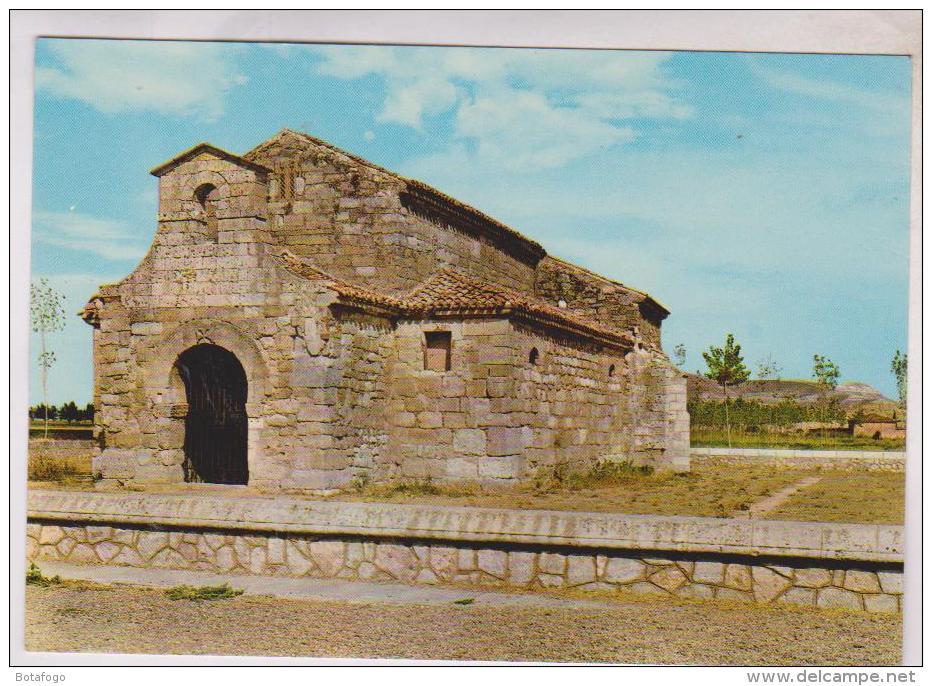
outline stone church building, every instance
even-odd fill
[[[101,448],[93,467],[106,479],[127,482],[211,482],[308,491],[346,487],[356,480],[419,478],[508,482],[557,464],[580,470],[603,458],[683,471],[690,466],[685,380],[661,351],[660,326],[668,311],[651,296],[548,255],[542,246],[491,217],[416,180],[405,178],[308,135],[286,130],[241,156],[202,143],[151,171],[159,180],[158,228],[148,254],[125,280],[99,288],[81,314],[94,328],[95,432]]]

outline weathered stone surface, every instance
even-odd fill
[[[509,552],[508,557],[509,575],[508,579],[511,584],[518,586],[525,586],[531,582],[535,575],[535,554],[527,552]]]
[[[815,568],[804,568],[796,570],[794,579],[797,586],[813,588],[818,588],[830,585],[832,582],[832,574],[830,570]]]
[[[673,592],[688,582],[688,578],[682,570],[675,566],[669,566],[663,568],[649,576],[649,581],[669,592]]]
[[[458,571],[457,561],[458,557],[458,552],[455,548],[438,546],[432,546],[430,549],[430,567],[440,578],[449,579],[453,577]]]
[[[804,605],[814,605],[816,601],[816,597],[817,591],[812,588],[790,588],[776,599],[780,602],[785,603]]]
[[[147,559],[152,557],[159,551],[168,546],[168,536],[166,532],[144,531],[140,531],[137,537],[136,549],[142,557]]]
[[[345,544],[341,541],[329,540],[324,540],[320,541],[314,541],[308,544],[309,553],[311,557],[323,576],[328,577],[334,576],[343,564],[344,560],[344,548]]]
[[[792,585],[790,580],[778,573],[766,567],[753,567],[752,572],[753,590],[755,598],[760,602],[766,603],[771,601]]]
[[[903,593],[903,575],[898,572],[878,572],[877,576],[882,589],[884,593],[893,594],[899,594]]]
[[[592,556],[574,555],[568,556],[566,577],[567,581],[567,585],[572,586],[594,582],[596,578],[596,572],[595,561]]]
[[[96,428],[104,446],[93,462],[105,481],[179,483],[184,480],[187,397],[175,363],[196,345],[216,345],[232,354],[246,375],[247,407],[234,408],[250,418],[246,455],[235,455],[253,485],[311,491],[347,487],[363,472],[371,480],[410,478],[506,480],[531,477],[533,464],[565,463],[584,469],[608,454],[679,471],[689,467],[685,380],[661,351],[661,311],[639,292],[548,256],[539,245],[448,197],[380,169],[313,138],[285,130],[249,153],[249,161],[204,148],[159,167],[157,230],[144,262],[120,282],[102,287],[82,313],[94,328]],[[282,565],[272,550],[267,564]]]
[[[637,560],[621,558],[608,558],[604,575],[604,580],[608,582],[624,584],[639,580],[643,578],[645,571],[645,566],[641,561]]]
[[[505,579],[507,575],[508,555],[507,551],[497,550],[479,550],[477,555],[478,561],[478,569],[499,579]]]
[[[566,556],[562,554],[545,552],[540,554],[537,561],[538,569],[543,573],[562,576],[566,570]]]
[[[94,546],[94,550],[102,562],[108,563],[120,552],[121,546],[115,544],[109,541],[101,541]]]
[[[828,608],[836,608],[856,610],[862,609],[862,603],[861,596],[854,592],[835,587],[822,588],[818,591],[817,602],[818,606]]]
[[[696,582],[719,585],[723,582],[725,564],[715,561],[696,561],[691,578]]]
[[[728,564],[726,568],[724,582],[726,587],[741,591],[752,591],[753,583],[751,573],[747,566],[739,564]]]
[[[55,545],[61,541],[65,534],[60,526],[47,525],[41,527],[41,532],[38,539],[40,544],[44,544]]]
[[[887,613],[896,613],[899,609],[897,596],[885,594],[870,594],[863,596],[864,607],[868,612]]]
[[[844,580],[844,588],[861,593],[878,593],[882,590],[876,574],[873,572],[857,570],[846,570]]]
[[[375,564],[378,568],[392,577],[401,581],[411,581],[416,577],[419,567],[417,557],[409,547],[390,544],[381,544],[376,547]]]

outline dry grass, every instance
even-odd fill
[[[32,482],[72,482],[86,480],[90,477],[91,473],[90,455],[55,455],[43,450],[31,450],[28,457],[28,479]]]
[[[767,518],[804,521],[853,522],[887,524],[900,524],[904,523],[905,499],[905,475],[901,473],[873,472],[826,472],[820,482],[793,495],[781,506],[767,514]]]
[[[901,617],[824,611],[809,608],[742,605],[716,602],[690,603],[661,599],[616,603],[607,608],[485,606],[480,602],[439,606],[358,603],[241,596],[220,603],[172,602],[159,590],[120,586],[82,586],[67,584],[46,588],[31,586],[26,589],[26,647],[33,651],[105,652],[128,653],[311,656],[319,657],[684,664],[893,665],[901,656]]]
[[[474,483],[441,484],[425,480],[361,486],[354,492],[332,496],[343,500],[428,503],[449,505],[530,509],[548,509],[636,514],[657,514],[725,517],[736,511],[748,509],[751,503],[802,478],[808,472],[764,467],[714,467],[684,474],[657,472],[628,465],[602,464],[583,474],[556,470],[540,473],[532,482],[497,488],[483,487]]]
[[[545,509],[618,513],[725,517],[750,509],[750,505],[809,475],[823,475],[822,482],[797,493],[786,504],[766,514],[767,519],[877,523],[901,523],[905,504],[903,474],[863,472],[838,473],[762,466],[733,466],[709,462],[689,473],[654,472],[648,468],[605,462],[583,473],[554,469],[539,472],[531,482],[500,487],[489,487],[470,482],[440,483],[427,479],[377,483],[356,483],[353,490],[330,497],[337,500],[390,502],[525,509]],[[92,442],[56,442],[30,441],[29,476],[31,488],[94,489],[91,473]],[[132,491],[170,492],[179,489],[171,485],[131,486]],[[236,489],[235,495],[271,495],[252,489]],[[225,490],[217,486],[217,494]]]
[[[760,448],[814,450],[853,450],[876,451],[901,451],[905,449],[905,439],[876,439],[843,435],[795,434],[761,433],[732,430],[730,444],[732,448]],[[691,427],[691,445],[695,447],[725,447],[729,445],[728,435],[725,430]]]

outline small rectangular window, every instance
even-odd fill
[[[424,369],[439,372],[449,371],[451,367],[451,332],[425,332],[425,346]]]

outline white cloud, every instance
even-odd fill
[[[317,73],[349,80],[375,75],[383,80],[386,93],[377,120],[421,129],[426,117],[452,112],[454,116],[454,139],[475,148],[478,162],[517,169],[531,167],[557,167],[601,149],[630,142],[637,136],[634,128],[623,121],[638,118],[681,119],[692,115],[692,108],[676,99],[677,85],[664,70],[670,54],[553,50],[461,49],[323,46],[308,48],[321,59],[315,66]]]
[[[219,44],[154,41],[79,40],[50,40],[50,50],[58,64],[54,66],[41,66],[36,68],[36,89],[52,96],[82,101],[107,114],[140,111],[153,111],[163,114],[181,116],[198,115],[212,120],[223,114],[226,94],[231,88],[246,82],[247,78],[238,72],[234,58],[237,47]]]
[[[94,254],[109,260],[129,260],[142,258],[148,247],[146,242],[132,232],[126,224],[120,221],[92,216],[74,212],[58,212],[38,211],[33,214],[33,235],[36,240],[46,244]]]

